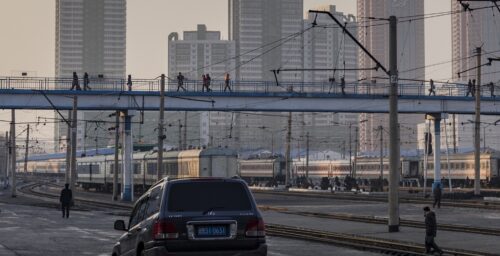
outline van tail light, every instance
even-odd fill
[[[178,233],[174,224],[174,223],[166,221],[167,220],[156,220],[153,226],[153,238],[157,240],[168,239],[176,239],[179,237],[179,233]]]
[[[264,221],[260,218],[253,218],[249,220],[246,226],[246,228],[245,235],[248,237],[265,237],[265,226]]]

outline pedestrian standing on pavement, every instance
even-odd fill
[[[62,212],[62,217],[65,218],[63,217],[69,218],[69,212],[72,200],[73,200],[72,196],[72,192],[70,188],[69,190],[69,185],[67,182],[65,185],[65,188],[61,191],[60,200]]]
[[[229,89],[230,92],[232,92],[230,85],[230,77],[229,73],[226,73],[224,78],[225,84],[224,91],[225,93],[226,89]]]
[[[435,238],[437,233],[437,225],[436,216],[434,212],[430,210],[431,209],[427,206],[423,208],[424,212],[425,220],[426,231],[425,242],[426,253],[435,254],[433,253],[438,252],[440,256],[441,254],[442,256],[443,252],[434,241]]]
[[[180,71],[177,77],[178,85],[177,91],[179,91],[180,88],[184,89],[182,90],[185,91],[187,90],[183,87],[184,81],[184,77]]]
[[[72,86],[70,90],[76,89],[77,90],[81,90],[81,88],[79,84],[79,79],[76,72],[73,72]]]
[[[132,91],[132,79],[130,74],[129,74],[127,79],[127,83],[128,91]]]
[[[437,207],[435,206],[437,205],[439,209],[441,204],[442,190],[441,185],[439,182],[435,187],[433,192],[434,198],[433,208]]]
[[[431,78],[430,81],[430,86],[429,91],[429,95],[430,97],[432,93],[435,97],[436,94],[435,91],[435,87],[434,82]]]
[[[82,89],[87,90],[91,90],[91,88],[89,86],[89,76],[87,72],[84,73],[84,78],[83,80],[84,88]]]

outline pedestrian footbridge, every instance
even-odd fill
[[[278,85],[272,82],[231,81],[231,90],[224,91],[224,81],[214,80],[210,92],[202,91],[202,81],[185,81],[183,87],[186,89],[178,88],[176,81],[167,81],[165,87],[165,110],[170,111],[256,111],[293,112],[345,112],[368,113],[389,113],[389,84],[347,83],[343,93],[339,85],[328,83],[289,83],[283,82]],[[123,110],[154,111],[160,108],[160,79],[144,80],[132,80],[131,89],[125,80],[116,80],[102,79],[90,81],[91,91],[70,90],[72,79],[8,77],[0,77],[0,109],[11,109],[68,110],[73,108],[73,99],[77,97],[77,109],[82,110]],[[436,84],[436,95],[429,96],[427,85],[400,84],[398,94],[398,113],[442,113],[473,114],[475,110],[475,102],[473,97],[467,95],[467,86],[463,84]],[[490,90],[483,90],[481,97],[481,114],[496,115],[500,113],[500,101],[490,94]]]

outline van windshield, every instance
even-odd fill
[[[188,183],[180,183],[172,184],[168,195],[167,206],[169,212],[182,212],[199,211],[205,214],[211,211],[247,211],[252,209],[249,196],[243,184],[234,182],[215,181],[205,182],[195,181]]]

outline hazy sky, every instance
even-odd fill
[[[227,39],[227,0],[127,0],[127,72],[142,78],[155,77],[167,70],[167,37],[169,33],[196,29],[196,24],[206,24],[209,30],[218,30],[222,32],[223,38]],[[33,72],[39,76],[54,76],[55,22],[55,0],[0,0],[0,34],[2,38],[0,42],[0,75],[9,75],[23,71]],[[450,59],[451,54],[450,31],[450,15],[445,17],[426,20],[426,59],[428,64]],[[319,5],[334,4],[340,12],[356,14],[356,0],[304,0],[305,11]],[[450,10],[450,0],[426,0],[425,13]],[[450,68],[446,66],[438,66],[444,70],[435,74],[441,77],[449,77]]]
[[[167,37],[169,33],[196,29],[196,24],[206,24],[208,29],[221,31],[224,39],[227,39],[227,29],[228,25],[227,16],[227,0],[127,0],[127,73],[131,73],[135,78],[152,78],[167,72]],[[55,60],[55,0],[0,0],[0,76],[6,76],[24,71],[41,76],[54,76]],[[425,24],[426,34],[426,65],[451,60],[451,49],[450,16],[444,16],[439,18],[428,19]],[[330,4],[337,5],[337,10],[346,13],[356,14],[356,0],[304,0],[304,10],[314,9],[315,6]],[[450,11],[450,0],[425,0],[425,13]],[[451,64],[426,69],[427,77],[437,80],[441,78],[446,79],[451,76]],[[0,112],[0,120],[10,119],[10,114]],[[52,137],[52,131],[46,130],[40,137]],[[29,112],[47,116],[47,112],[19,111],[21,114]],[[0,131],[8,129],[0,123]]]

